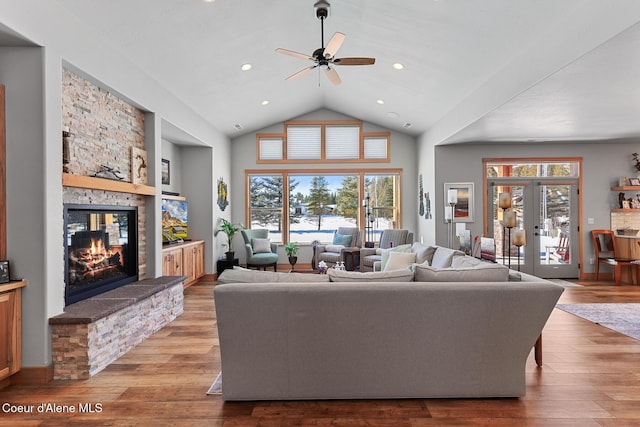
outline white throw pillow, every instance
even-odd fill
[[[406,269],[416,261],[416,254],[412,252],[390,252],[388,260],[383,271],[390,271],[395,270]]]
[[[446,268],[451,266],[451,262],[454,255],[465,255],[462,251],[455,250],[448,248],[438,246],[434,254],[430,265],[434,267],[441,268]]]
[[[270,253],[271,251],[270,243],[270,239],[252,238],[251,242],[252,242],[253,253]]]
[[[404,244],[406,245],[401,245],[391,248],[382,250],[381,259],[381,267],[382,271],[384,271],[386,266],[387,261],[388,263],[389,254],[393,252],[411,252],[411,244]]]

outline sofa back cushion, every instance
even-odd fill
[[[413,271],[406,269],[378,272],[359,272],[329,269],[327,275],[329,278],[330,282],[408,282],[413,281],[414,277]]]
[[[499,264],[489,264],[483,266],[460,268],[436,268],[421,264],[416,264],[414,269],[415,277],[415,281],[420,282],[506,282],[509,278],[509,269]]]
[[[237,266],[232,269],[226,269],[217,277],[217,284],[238,283],[271,283],[294,282],[329,282],[327,275],[298,273],[293,272],[291,273],[264,271],[247,269]]]

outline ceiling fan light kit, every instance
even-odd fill
[[[276,49],[276,52],[301,59],[313,62],[314,64],[297,72],[285,79],[290,80],[296,79],[316,68],[320,68],[324,70],[327,77],[332,84],[337,85],[341,84],[341,80],[337,72],[333,67],[334,65],[347,66],[372,65],[375,63],[375,58],[360,57],[338,58],[334,57],[346,38],[345,34],[338,32],[334,34],[325,47],[324,40],[324,21],[327,17],[330,6],[329,2],[325,0],[318,0],[314,5],[316,12],[316,16],[321,22],[321,48],[316,49],[311,55],[301,53],[281,48]]]

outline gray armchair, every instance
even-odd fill
[[[339,227],[334,234],[334,243],[338,243],[336,240],[336,235],[340,240],[340,236],[351,236],[351,239],[347,242],[345,241],[340,244],[316,245],[314,251],[314,265],[317,269],[320,261],[324,261],[329,268],[335,265],[339,261],[345,261],[341,250],[347,247],[361,247],[362,245],[361,231],[355,227]]]
[[[413,233],[405,229],[388,229],[382,231],[378,248],[362,248],[360,251],[360,271],[364,272],[369,271],[374,271],[374,263],[382,260],[381,250],[390,248],[392,242],[394,247],[401,245],[413,243]]]
[[[268,239],[268,229],[243,229],[241,231],[245,244],[247,260],[246,260],[247,268],[255,267],[265,270],[273,265],[274,271],[277,271],[277,263],[278,259],[277,248],[277,244],[264,241]],[[253,239],[261,239],[258,243]],[[254,247],[254,245],[258,245],[263,247]]]

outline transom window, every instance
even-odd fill
[[[390,162],[390,132],[362,132],[362,121],[331,121],[327,122],[307,121],[291,121],[284,124],[284,132],[280,134],[257,134],[257,163],[299,163],[324,161],[328,163],[345,162]]]

